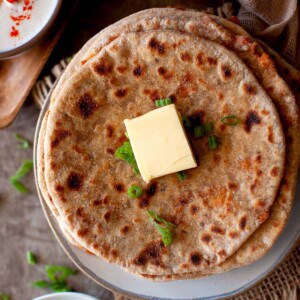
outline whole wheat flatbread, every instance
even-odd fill
[[[270,224],[273,224],[275,229],[275,227],[278,229],[275,231],[279,233],[281,230],[281,226],[282,228],[283,223],[279,222],[275,222],[271,223],[270,221]],[[257,250],[253,250],[256,248],[257,249],[261,249],[263,248],[257,247],[252,247],[252,253],[254,253],[253,252],[258,255]],[[264,251],[260,251],[259,250],[259,255],[262,255],[260,254],[265,252]],[[264,243],[265,247],[263,249],[265,249],[267,245],[265,244]],[[282,218],[278,219],[281,221],[282,221]],[[272,233],[274,233],[274,229],[272,231]],[[272,211],[271,215],[271,217],[273,213]],[[288,202],[292,202],[290,201],[288,200]],[[270,239],[271,241],[273,240],[271,239]],[[258,243],[257,243],[258,245],[260,244]],[[247,245],[246,243],[245,247]],[[252,254],[252,255],[253,258],[253,254]],[[247,257],[246,260],[247,262]],[[228,23],[230,23],[229,21]],[[75,63],[75,60],[74,61]]]
[[[146,33],[131,33],[115,40],[72,77],[53,105],[48,118],[45,146],[45,174],[48,190],[62,218],[70,231],[74,232],[84,247],[110,262],[114,262],[130,271],[151,274],[181,273],[205,270],[209,267],[218,265],[238,249],[243,242],[267,219],[269,210],[274,200],[283,169],[284,157],[284,140],[279,119],[272,102],[243,63],[234,54],[218,44],[189,35],[172,32],[157,31]],[[125,130],[121,126],[123,120],[151,110],[155,107],[153,99],[174,95],[177,108],[184,115],[198,115],[215,123],[215,133],[221,137],[222,145],[216,153],[205,151],[206,141],[191,139],[195,155],[199,160],[200,167],[187,171],[190,180],[180,183],[174,174],[157,179],[150,187],[145,185],[139,177],[133,176],[127,165],[111,156],[122,139]],[[157,232],[149,220],[145,208],[154,210],[176,224],[176,239],[169,248],[163,247]],[[146,190],[157,189],[157,195],[149,195],[132,203],[123,190],[136,182]],[[220,121],[224,114],[238,114],[242,123],[229,132]],[[135,249],[125,251],[134,241]],[[187,251],[186,245],[196,245]],[[272,139],[265,139],[272,131]],[[150,254],[156,252],[154,261]],[[256,141],[249,149],[249,142]],[[121,237],[125,229],[126,238]]]

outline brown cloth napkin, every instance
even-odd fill
[[[236,1],[227,1],[218,7],[211,7],[207,9],[208,12],[229,19],[233,16],[237,16],[240,22],[240,25],[246,29],[252,36],[263,41],[268,44],[290,63],[295,67],[300,69],[300,37],[299,28],[300,24],[299,17],[299,6],[297,0],[238,0],[240,5],[238,11],[235,7]]]
[[[298,68],[300,67],[300,45],[299,22],[299,9],[297,0],[239,0],[241,7],[239,10],[237,15],[243,27],[254,36],[265,41],[275,48],[283,57]]]

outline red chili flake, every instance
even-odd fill
[[[11,15],[11,19],[15,22],[21,23],[19,22],[27,18],[27,16],[25,15],[15,16]]]
[[[22,8],[24,12],[24,14],[17,16],[10,15],[12,16],[10,16],[13,22],[15,22],[14,26],[12,26],[11,32],[10,35],[11,37],[15,37],[19,35],[19,31],[14,27],[15,26],[19,26],[22,21],[31,19],[31,12],[28,11],[31,11],[33,8],[31,4],[34,2],[31,0],[24,0],[22,1],[24,4]],[[18,2],[21,0],[6,0],[11,3]]]
[[[19,35],[19,31],[13,26],[12,26],[10,34],[11,37],[17,37]]]

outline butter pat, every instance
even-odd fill
[[[196,167],[197,165],[183,127],[180,114],[178,113],[174,104],[172,104],[154,110],[142,116],[129,120],[124,120],[127,131],[137,163],[139,170],[144,181],[148,182],[152,179],[173,173]]]

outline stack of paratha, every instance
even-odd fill
[[[138,276],[155,280],[172,280],[206,276],[246,265],[260,258],[270,249],[285,226],[292,206],[299,160],[299,124],[296,97],[299,101],[299,74],[272,51],[251,38],[241,27],[227,20],[196,11],[171,8],[156,8],[136,13],[106,28],[90,40],[74,58],[61,78],[52,94],[50,108],[43,121],[38,144],[38,178],[43,196],[70,242]],[[187,178],[182,182],[173,174],[158,178],[146,184],[139,175],[135,175],[127,163],[116,158],[114,154],[126,139],[123,120],[133,118],[155,109],[155,100],[170,97],[182,115],[213,123],[219,145],[217,150],[209,150],[206,139],[196,139],[188,131],[188,136],[198,164],[197,168],[186,171]],[[165,247],[159,233],[149,219],[148,210],[155,211],[161,218],[174,224],[172,245]],[[126,191],[132,184],[143,188],[142,197],[130,200]],[[224,125],[220,119],[229,115],[237,116],[240,122],[234,127]]]

